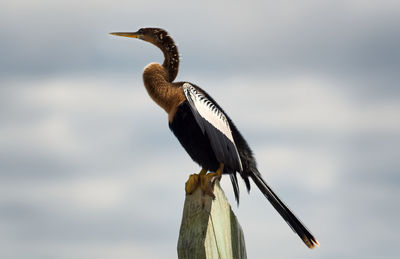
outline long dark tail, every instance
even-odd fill
[[[292,229],[303,241],[308,247],[312,249],[316,246],[319,246],[319,244],[315,237],[312,234],[301,222],[291,211],[280,199],[266,183],[262,178],[258,171],[249,175],[252,176],[251,177],[255,183],[264,195],[270,202],[273,206],[285,220]]]

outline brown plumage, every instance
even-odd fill
[[[172,39],[165,30],[157,28],[144,28],[134,33],[111,33],[115,35],[142,39],[155,45],[161,49],[164,55],[164,64],[152,63],[147,66],[143,73],[144,84],[151,98],[167,112],[170,128],[192,159],[200,165],[204,170],[215,172],[222,164],[223,174],[229,174],[235,194],[235,198],[239,203],[239,188],[236,175],[238,173],[244,181],[248,191],[250,191],[250,178],[293,230],[310,249],[319,243],[311,233],[280,199],[267,184],[262,177],[257,168],[255,159],[249,146],[232,121],[219,105],[202,89],[188,82],[173,82],[177,75],[179,67],[179,56],[177,48]]]
[[[144,69],[143,76],[143,80],[147,91],[152,99],[161,107],[168,113],[168,119],[171,123],[178,107],[184,100],[185,102],[185,97],[182,91],[182,83],[174,84],[169,81],[172,73],[168,73],[167,68],[157,63],[151,63]]]

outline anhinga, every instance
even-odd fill
[[[256,161],[250,148],[232,121],[219,105],[203,89],[189,82],[174,82],[178,72],[179,64],[179,56],[177,48],[173,40],[165,30],[158,28],[143,28],[135,32],[120,32],[110,33],[113,35],[136,38],[149,42],[161,49],[165,58],[163,64],[151,63],[144,69],[143,76],[144,84],[151,98],[167,112],[170,128],[192,159],[202,167],[201,173],[190,176],[186,186],[186,192],[191,193],[199,185],[205,194],[213,195],[210,185],[211,178],[219,177],[223,174],[229,174],[233,187],[236,200],[239,201],[239,188],[236,173],[240,175],[244,181],[248,191],[250,191],[249,176],[273,206],[309,248],[320,245],[316,239],[272,190],[263,179],[256,166]]]

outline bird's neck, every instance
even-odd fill
[[[171,83],[169,74],[171,70],[167,70],[165,66],[157,63],[150,63],[144,70],[143,75],[143,79],[145,87],[151,98],[169,114],[173,113],[177,106],[184,100],[184,96],[181,88]]]
[[[170,36],[166,35],[163,41],[159,47],[162,51],[164,55],[164,59],[163,66],[166,70],[168,72],[168,76],[167,81],[172,83],[175,79],[178,73],[179,67],[179,55],[178,50],[174,42]]]

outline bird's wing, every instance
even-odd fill
[[[196,87],[188,83],[183,83],[183,89],[184,93],[196,120],[203,133],[207,135],[210,141],[213,150],[216,156],[217,160],[232,169],[241,172],[242,170],[242,164],[234,141],[228,120],[226,116],[221,109],[219,109],[212,99],[208,97],[205,93]]]

